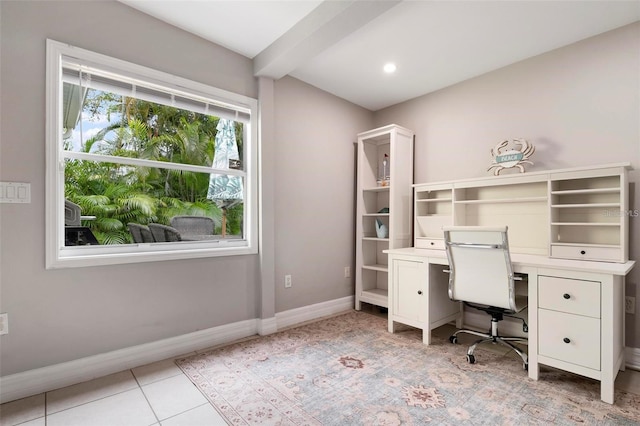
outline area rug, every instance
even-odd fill
[[[485,350],[477,352],[477,364],[467,364],[465,356],[467,347],[436,338],[430,346],[422,345],[420,331],[411,329],[394,334],[387,332],[387,319],[366,313],[355,311],[288,330],[215,349],[177,360],[177,364],[228,422],[233,425],[468,425],[536,425],[541,424],[640,425],[640,396],[616,390],[614,406],[600,401],[600,382],[556,370],[542,369],[540,381],[529,380],[518,357]]]

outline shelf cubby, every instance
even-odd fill
[[[625,213],[628,203],[626,171],[623,167],[610,170],[599,170],[596,174],[585,171],[559,175],[557,179],[552,178],[550,186],[550,257],[623,262],[627,260],[627,220]]]
[[[442,249],[444,246],[443,239],[442,226],[449,225],[453,223],[452,217],[453,213],[453,192],[451,187],[438,187],[438,185],[425,187],[416,186],[414,190],[414,246],[419,248]]]

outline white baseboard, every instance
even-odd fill
[[[262,319],[258,320],[258,335],[266,335],[274,333],[278,331],[277,322],[275,316],[270,318]]]
[[[230,342],[257,334],[264,335],[274,333],[279,329],[344,311],[353,308],[353,296],[278,313],[275,317],[264,319],[252,319],[216,327],[106,353],[6,376],[0,377],[0,403],[6,402],[49,391],[147,364]]]
[[[625,363],[627,368],[634,370],[640,371],[640,348],[636,348],[626,347],[625,354]]]
[[[355,296],[348,296],[342,298],[294,309],[276,313],[277,328],[280,329],[305,322],[351,310],[354,308]]]
[[[258,330],[258,320],[246,320],[240,322],[216,327],[166,339],[126,348],[110,352],[6,376],[0,377],[0,403],[14,400],[71,385],[150,363],[178,356],[201,349],[226,343],[256,334]]]

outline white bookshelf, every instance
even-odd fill
[[[388,308],[388,260],[384,250],[411,246],[412,212],[413,153],[414,132],[396,125],[389,125],[358,134],[357,206],[356,233],[356,283],[355,308],[360,311],[362,302]],[[376,234],[376,223],[378,219],[388,230],[388,235],[382,238]],[[386,168],[381,164],[387,155]]]

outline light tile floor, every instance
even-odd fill
[[[119,426],[209,426],[226,425],[226,423],[213,407],[175,364],[172,358],[82,383],[0,405],[0,426]],[[616,382],[616,388],[640,394],[640,372],[628,370],[619,373]],[[485,345],[478,348],[478,359],[481,363],[481,350],[508,351],[499,346]],[[434,331],[434,335],[438,335],[446,338],[454,328],[450,326],[444,326]],[[460,344],[467,344],[467,338],[461,337]]]
[[[86,382],[0,405],[0,426],[25,426],[139,426],[214,426],[227,424],[214,408],[175,364],[172,358]]]

